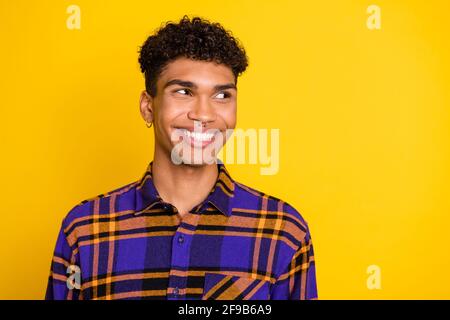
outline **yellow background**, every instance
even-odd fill
[[[448,1],[89,1],[4,1],[0,3],[0,109],[1,167],[0,299],[43,299],[53,250],[61,220],[71,208],[82,200],[114,189],[140,178],[152,156],[153,132],[147,129],[138,112],[138,98],[144,84],[137,62],[138,47],[152,31],[165,21],[179,19],[183,14],[198,15],[220,22],[243,42],[250,59],[250,67],[239,80],[238,128],[280,128],[280,170],[276,176],[261,176],[259,165],[228,165],[235,179],[287,201],[299,210],[309,222],[315,247],[319,295],[320,299],[347,299],[450,298],[450,193],[449,189],[450,105],[449,23],[450,5]],[[73,3],[81,8],[81,30],[68,30],[66,8]],[[381,30],[368,30],[366,8],[372,4],[381,7]],[[381,267],[381,290],[369,290],[366,285],[368,265]]]

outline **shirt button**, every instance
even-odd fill
[[[177,287],[176,286],[173,290],[173,294],[176,295],[178,295],[179,291],[179,288]]]
[[[184,241],[184,236],[183,235],[179,235],[178,239],[178,243],[182,244]]]
[[[171,205],[169,204],[163,204],[163,210],[166,211],[173,211],[171,209]]]

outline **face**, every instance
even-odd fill
[[[162,155],[169,157],[173,162],[194,165],[204,165],[215,161],[217,153],[223,146],[236,125],[237,90],[235,84],[235,78],[230,68],[222,64],[217,64],[213,62],[199,61],[186,58],[178,58],[167,65],[161,73],[156,84],[156,96],[152,97],[145,91],[141,93],[140,104],[141,114],[146,122],[153,122],[155,137],[155,157]]]

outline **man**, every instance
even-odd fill
[[[233,180],[221,161],[212,161],[228,137],[227,132],[236,126],[237,78],[248,66],[246,53],[237,40],[219,24],[196,17],[191,20],[185,15],[178,23],[168,23],[147,39],[140,51],[139,63],[145,78],[146,89],[140,96],[140,111],[148,127],[153,125],[155,137],[154,157],[141,179],[118,189],[83,201],[72,209],[63,221],[55,250],[45,299],[317,299],[313,245],[307,223],[297,211],[286,202],[246,186]]]

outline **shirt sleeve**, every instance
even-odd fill
[[[313,300],[318,299],[314,253],[312,241],[310,234],[308,230],[300,246],[294,254],[284,273],[281,274],[273,285],[271,292],[271,299],[276,300]]]
[[[64,232],[64,228],[62,225],[58,235],[58,236],[51,263],[50,270],[50,274],[48,280],[47,288],[45,296],[45,300],[77,300],[81,298],[79,288],[81,284],[80,282],[81,276],[78,261],[78,255],[74,253],[67,240],[66,234]]]

